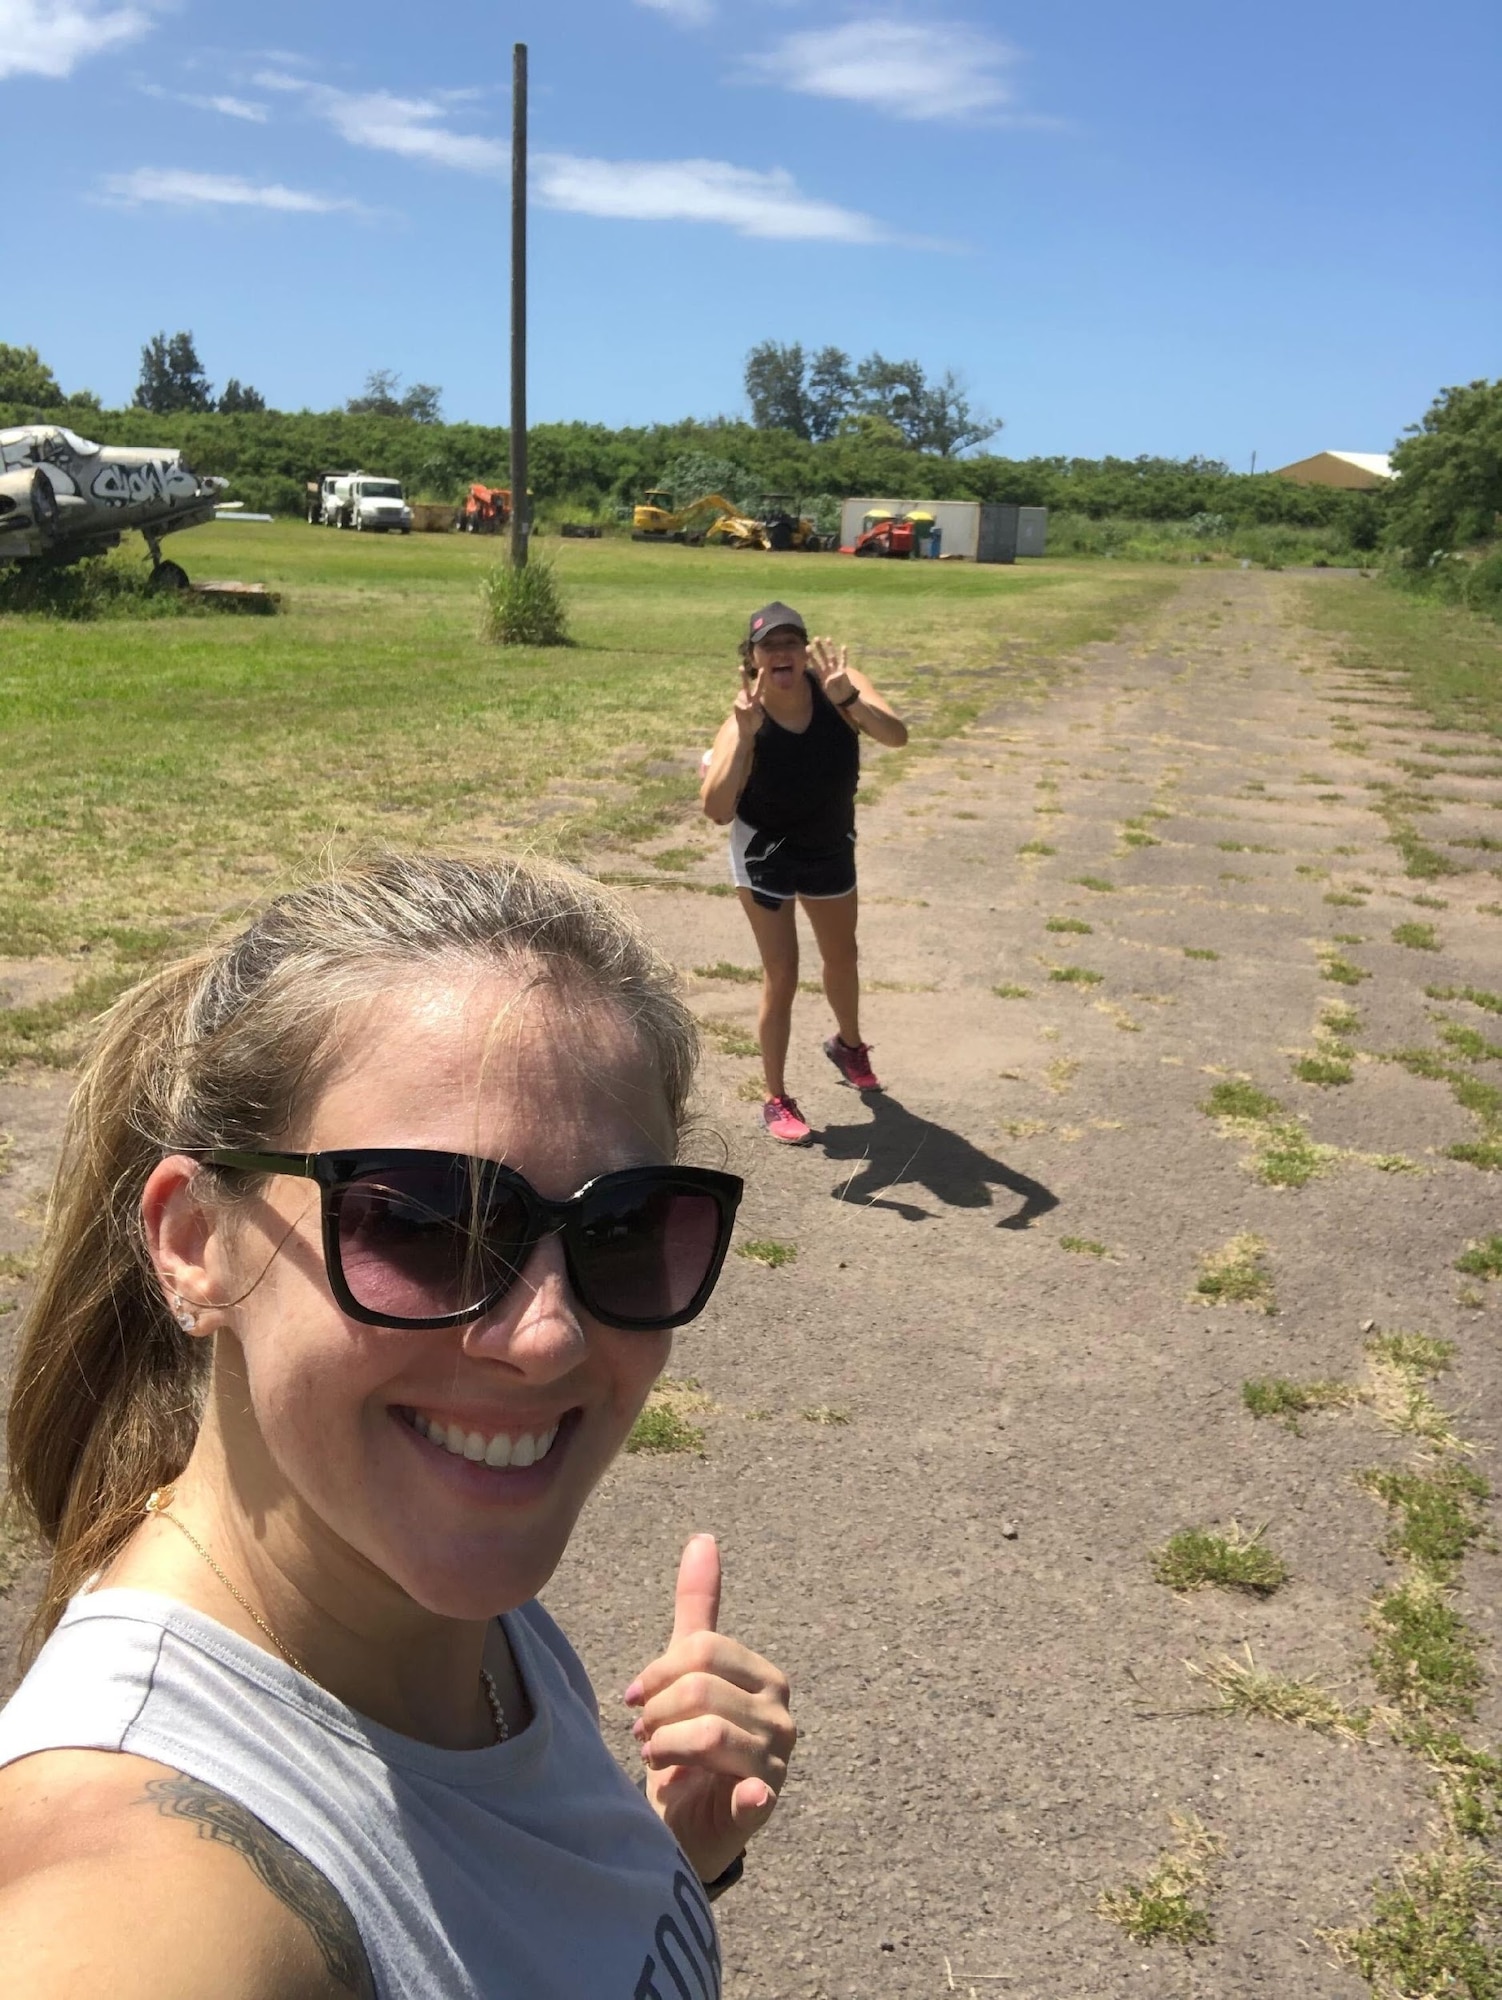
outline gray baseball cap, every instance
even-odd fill
[[[765,638],[776,629],[790,627],[796,629],[806,640],[808,631],[800,614],[786,603],[775,601],[765,605],[751,615],[747,631],[747,642],[753,644]]]

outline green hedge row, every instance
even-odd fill
[[[1382,526],[1380,496],[1294,486],[1271,476],[1235,474],[1213,460],[1010,458],[987,454],[951,459],[922,454],[869,432],[811,444],[785,431],[757,431],[747,424],[687,422],[617,430],[585,423],[540,424],[529,433],[530,481],[539,518],[609,517],[687,454],[700,453],[738,469],[744,487],[806,496],[884,494],[915,498],[970,498],[1044,505],[1097,519],[1172,521],[1213,514],[1231,523],[1323,527],[1351,548],[1374,547]],[[302,511],[305,480],[325,470],[359,468],[402,480],[410,497],[458,498],[472,480],[507,483],[508,432],[471,424],[420,424],[404,419],[331,412],[154,415],[129,409],[71,418],[105,443],[179,446],[199,472],[229,477],[232,495],[251,508],[283,513]],[[0,404],[0,426],[70,416]]]

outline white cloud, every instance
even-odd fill
[[[652,9],[686,25],[699,25],[712,18],[714,10],[713,0],[638,0],[638,4]]]
[[[870,244],[901,241],[873,217],[806,194],[786,169],[759,171],[716,160],[613,161],[549,151],[533,158],[532,195],[543,207],[612,219],[702,222],[726,226],[749,238]],[[354,93],[278,71],[265,71],[253,79],[259,88],[296,96],[349,143],[471,173],[504,178],[509,170],[509,145],[487,136],[456,132],[446,123],[454,102],[470,93],[434,92],[410,99],[385,91]]]
[[[266,123],[269,115],[267,107],[253,102],[226,95],[216,95],[204,98],[189,97],[184,100],[197,108],[209,109],[229,117],[247,122]]]
[[[554,153],[541,155],[534,162],[534,193],[544,207],[616,219],[707,222],[729,226],[746,237],[869,244],[893,240],[888,231],[873,218],[802,193],[787,170],[757,171],[714,160],[612,161]]]
[[[964,25],[928,19],[912,22],[864,17],[833,28],[808,30],[790,35],[769,54],[751,59],[752,70],[798,93],[869,105],[903,119],[920,120],[963,117],[1002,111],[1015,100],[1007,72],[1019,57],[1010,46]]]
[[[130,173],[107,176],[102,185],[107,199],[128,206],[155,204],[182,207],[252,207],[285,213],[320,214],[339,212],[363,212],[359,203],[349,199],[321,195],[276,184],[256,184],[238,176],[201,173],[188,170],[141,168]]]
[[[478,174],[503,173],[509,161],[509,147],[494,139],[451,131],[443,122],[448,110],[442,98],[403,98],[384,91],[352,93],[277,72],[263,72],[254,79],[259,87],[299,95],[349,143]]]
[[[0,79],[23,73],[58,79],[67,77],[78,63],[113,46],[139,38],[154,25],[151,13],[143,6],[100,6],[97,0],[0,0]]]
[[[270,119],[267,106],[229,95],[201,95],[171,91],[154,82],[144,82],[136,86],[142,94],[161,101],[185,104],[196,109],[214,112],[243,121],[264,124]]]

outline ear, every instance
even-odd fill
[[[222,1214],[194,1197],[193,1186],[202,1170],[199,1163],[183,1155],[171,1155],[159,1162],[148,1178],[141,1197],[141,1215],[147,1246],[169,1305],[180,1294],[183,1308],[200,1316],[198,1324],[187,1330],[202,1336],[215,1330],[201,1319],[214,1303],[230,1296],[230,1279]]]

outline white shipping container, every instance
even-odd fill
[[[1010,562],[1016,554],[1042,555],[1046,509],[1020,508],[1008,503],[985,503],[969,500],[936,501],[923,499],[858,497],[842,502],[840,546],[853,548],[867,513],[882,510],[898,516],[919,512],[931,515],[940,534],[940,554],[978,560]]]

